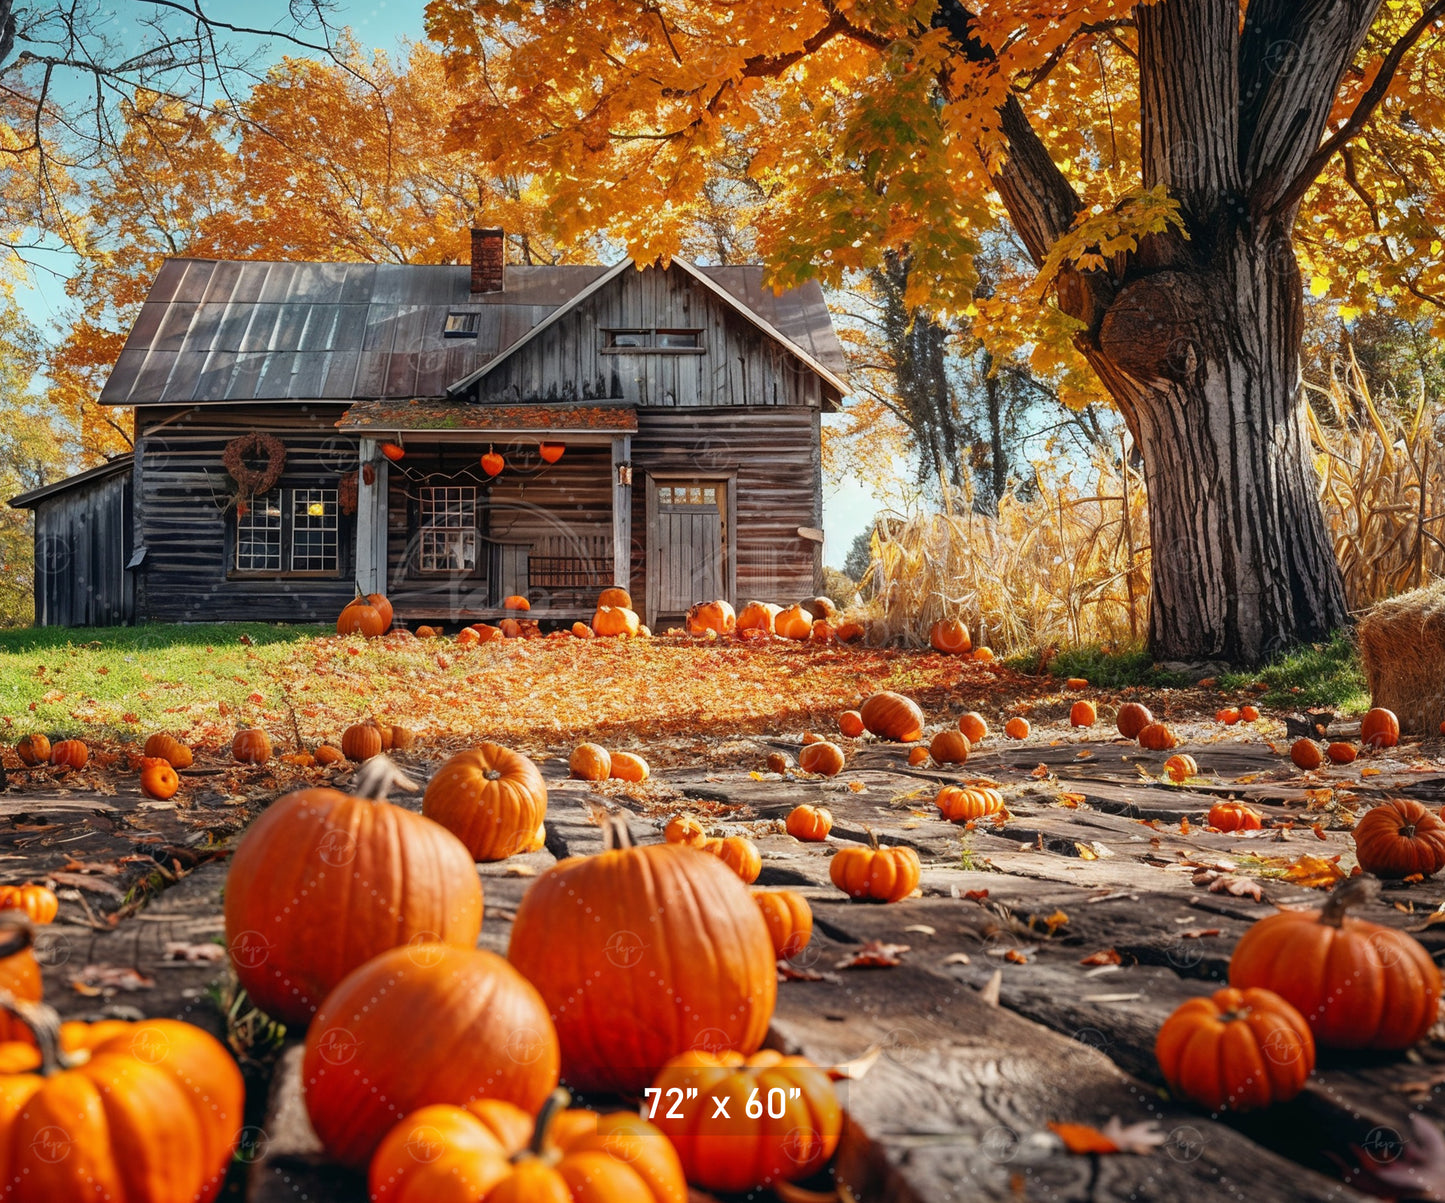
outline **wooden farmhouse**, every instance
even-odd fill
[[[102,404],[135,408],[135,454],[12,500],[36,511],[37,623],[75,625],[146,621],[330,621],[357,590],[386,592],[405,623],[495,618],[505,596],[523,594],[540,620],[590,618],[598,590],[613,583],[628,588],[644,621],[660,629],[701,599],[796,601],[815,592],[822,563],[820,421],[845,392],[843,355],[817,284],[774,295],[757,266],[698,267],[675,258],[669,266],[503,266],[503,231],[473,230],[471,267],[170,259],[163,266],[102,392]]]

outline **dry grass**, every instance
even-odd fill
[[[1380,602],[1366,614],[1358,626],[1358,642],[1373,704],[1394,710],[1404,731],[1416,734],[1435,734],[1445,716],[1445,581]]]
[[[950,498],[952,511],[882,522],[873,535],[873,562],[864,580],[865,613],[877,642],[925,643],[932,622],[956,614],[967,622],[976,639],[1004,653],[1028,649],[1139,646],[1147,629],[1149,566],[1147,501],[1141,475],[1121,472],[1119,457],[1100,454],[1088,470],[1071,472],[1041,463],[1031,494],[1010,493],[1001,502],[997,519],[972,513],[969,497]],[[1323,511],[1343,572],[1348,600],[1355,611],[1445,576],[1445,547],[1438,526],[1445,518],[1445,418],[1423,396],[1408,405],[1382,404],[1372,397],[1356,362],[1343,363],[1326,387],[1308,385],[1319,402],[1309,413]]]

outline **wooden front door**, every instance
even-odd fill
[[[655,481],[654,485],[655,543],[650,565],[655,583],[655,611],[659,616],[683,614],[696,602],[728,597],[727,549],[727,482],[718,480]]]

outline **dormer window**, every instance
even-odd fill
[[[604,331],[604,351],[614,353],[700,352],[702,348],[702,331],[698,329],[610,329]]]
[[[480,320],[480,313],[476,311],[450,311],[447,316],[443,333],[446,338],[478,338]]]

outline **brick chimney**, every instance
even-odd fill
[[[471,266],[470,291],[473,295],[500,292],[504,286],[504,229],[497,227],[471,229]]]

